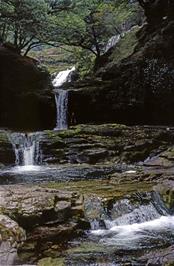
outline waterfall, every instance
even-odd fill
[[[41,161],[41,153],[39,147],[39,135],[35,133],[27,133],[29,134],[21,133],[11,133],[9,136],[9,138],[12,144],[15,154],[16,159],[15,162],[16,166],[24,167],[29,170],[32,170],[32,167],[39,164]]]
[[[63,84],[67,82],[71,82],[71,78],[74,71],[75,71],[75,67],[71,67],[73,68],[69,69],[59,72],[56,76],[53,81],[53,86],[57,88],[60,88]]]
[[[69,82],[71,81],[72,75],[75,70],[75,67],[70,68],[72,69],[67,69],[67,70],[59,72],[53,81],[53,86],[56,88],[55,93],[55,97],[57,113],[56,126],[55,130],[63,130],[68,128],[68,91],[61,88],[64,83]]]
[[[124,35],[118,34],[113,36],[108,40],[108,41],[106,45],[104,53],[105,52],[106,54],[106,52],[117,44],[121,39],[121,37]]]
[[[55,97],[57,112],[57,119],[56,126],[55,130],[63,130],[68,128],[68,91],[60,89],[56,92]]]

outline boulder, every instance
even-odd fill
[[[49,189],[37,187],[31,187],[19,186],[4,186],[0,188],[0,212],[10,217],[19,223],[19,225],[28,230],[37,226],[40,225],[40,226],[65,222],[72,216],[71,207],[76,206],[75,202],[79,199],[80,195],[70,192],[62,192],[55,189]]]
[[[83,229],[89,229],[89,224],[84,219],[83,200],[84,202],[83,196],[75,192],[64,191],[50,188],[46,188],[37,186],[14,185],[12,186],[1,186],[0,191],[0,265],[11,265],[17,257],[17,250],[19,256],[18,261],[22,266],[22,262],[35,262],[36,258],[43,257],[44,252],[52,249],[52,246],[57,245],[57,246],[65,244],[69,240],[77,236],[83,235]],[[6,264],[1,264],[5,261],[9,262]],[[25,236],[24,228],[26,232]]]
[[[157,185],[156,185],[154,189],[159,192],[164,202],[167,207],[170,214],[173,215],[174,213],[174,181],[170,180],[171,181],[166,181],[161,183]]]
[[[14,262],[17,258],[17,249],[21,246],[22,246],[23,241],[26,239],[26,235],[24,230],[20,227],[19,226],[16,222],[12,220],[7,216],[1,214],[0,217],[0,265],[14,265]]]

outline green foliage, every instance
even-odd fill
[[[95,59],[101,56],[105,51],[106,45],[110,37],[123,31],[126,24],[130,21],[136,21],[137,17],[137,4],[130,4],[129,1],[121,0],[36,0],[0,0],[0,38],[2,42],[9,42],[13,44],[19,52],[26,54],[33,48],[39,47],[38,58],[46,64],[52,72],[59,66],[62,71],[62,66],[66,65],[68,67],[71,62],[78,62],[78,68],[82,78],[88,73],[92,72]],[[58,51],[64,47],[68,48],[68,52],[62,50],[64,59],[62,60],[61,55],[55,53],[50,55],[45,44],[57,47]],[[42,57],[43,53],[48,54],[48,59]],[[32,54],[36,53],[36,48]],[[43,45],[44,49],[40,47]]]
[[[95,60],[95,57],[93,53],[90,53],[86,50],[84,50],[79,48],[75,48],[73,49],[74,53],[74,59],[77,64],[76,66],[78,70],[81,79],[82,77],[82,80],[86,76],[92,73],[93,73],[93,69]]]
[[[114,50],[110,58],[114,63],[114,64],[118,62],[132,54],[136,45],[137,45],[138,40],[137,39],[136,34],[139,29],[139,27],[137,26],[130,31],[125,34],[124,37],[122,37],[116,48]]]
[[[46,67],[51,74],[56,73],[54,72],[59,72],[72,67],[72,66],[76,64],[77,60],[76,56],[74,56],[74,52],[73,48],[64,46],[65,47],[57,47],[43,46],[43,48],[39,50],[32,50],[29,52],[29,56],[30,56],[37,59],[40,63]]]
[[[74,51],[74,54],[77,60],[80,73],[82,77],[91,72],[96,57],[100,57],[105,51],[106,45],[110,37],[114,35],[122,33],[122,31],[126,30],[125,24],[132,24],[137,23],[138,8],[137,4],[131,4],[127,1],[119,0],[110,1],[102,0],[75,0],[73,7],[69,10],[64,10],[61,12],[57,13],[56,19],[55,23],[57,24],[55,37],[55,41],[62,45],[66,45],[70,46],[77,47]]]
[[[100,56],[104,49],[107,40],[116,33],[118,34],[121,30],[121,26],[130,19],[132,19],[137,11],[137,5],[130,4],[126,1],[122,1],[120,0],[116,1],[94,0],[87,0],[83,1],[79,0],[76,0],[73,8],[67,12],[66,10],[58,13],[57,18],[57,29],[56,40],[61,43],[80,47],[88,50],[93,53],[97,56]]]
[[[127,1],[123,0],[115,0],[112,7],[113,9],[113,16],[108,16],[107,21],[107,23],[111,32],[115,31],[115,33],[121,32],[125,25],[129,23],[134,24],[138,24],[141,19],[140,16],[141,15],[140,12],[139,5],[138,7],[137,3],[133,4],[131,4]]]
[[[49,41],[50,35],[51,30],[52,32],[52,27],[53,17],[48,14],[49,6],[46,0],[1,0],[0,11],[0,35],[1,41],[6,42],[11,42],[20,52],[23,48],[27,51],[31,48],[36,46],[42,42]]]
[[[71,45],[73,46],[80,47],[87,50],[91,52],[95,55],[99,57],[101,54],[107,40],[111,34],[108,29],[108,26],[106,18],[110,14],[111,16],[113,11],[110,3],[105,3],[105,1],[99,0],[87,0],[83,1],[76,1],[76,4],[74,8],[68,12],[66,10],[57,16],[57,27],[59,34],[56,34],[57,41],[63,44]]]

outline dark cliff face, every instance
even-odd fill
[[[115,62],[111,55],[115,51],[111,51],[100,60],[101,64],[97,61],[97,78],[101,79],[103,82],[97,84],[96,81],[90,81],[85,84],[81,83],[73,85],[80,90],[71,91],[70,114],[72,109],[75,114],[78,122],[105,122],[109,121],[131,124],[174,124],[174,34],[174,15],[171,11],[173,8],[173,3],[169,6],[163,7],[164,1],[144,1],[147,2],[157,2],[144,10],[147,18],[147,23],[138,31],[137,36],[138,41],[133,53],[119,62]],[[161,11],[150,21],[150,18],[155,10]],[[168,6],[173,1],[165,1]]]
[[[39,68],[36,61],[32,59],[27,57],[23,57],[16,53],[4,47],[0,47],[0,127],[8,127],[12,129],[19,130],[37,130],[45,128],[53,128],[54,125],[55,115],[54,96],[51,92],[51,86],[49,76],[47,72]]]

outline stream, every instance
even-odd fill
[[[132,166],[115,164],[106,165],[98,164],[51,164],[43,162],[44,153],[41,147],[42,136],[43,132],[31,133],[12,133],[6,132],[8,138],[11,143],[15,157],[14,165],[3,167],[0,171],[0,181],[1,185],[14,185],[19,184],[28,185],[53,183],[58,188],[68,189],[72,190],[79,191],[85,195],[85,200],[86,218],[90,223],[90,229],[83,232],[83,236],[67,242],[65,250],[70,254],[65,256],[66,265],[82,266],[126,265],[123,263],[128,263],[128,265],[145,265],[142,261],[143,256],[147,256],[152,250],[156,251],[161,248],[165,248],[174,244],[174,218],[173,214],[164,203],[161,195],[153,190],[152,184],[149,193],[142,183],[138,189],[136,182],[133,183],[133,188],[130,189],[131,185],[123,182],[123,186],[119,185],[109,184],[108,176],[114,173],[132,175],[137,173]],[[131,191],[126,191],[128,186]],[[118,198],[118,193],[122,196]],[[92,198],[96,193],[99,194]],[[105,207],[104,201],[107,203]],[[112,191],[112,196],[109,195]]]
[[[155,192],[146,192],[143,182],[138,190],[135,182],[130,191],[126,192],[126,186],[130,188],[130,184],[124,184],[121,190],[121,184],[116,186],[113,184],[107,185],[108,176],[113,173],[119,173],[135,174],[136,172],[129,166],[113,164],[112,165],[64,164],[47,164],[43,163],[44,155],[40,145],[42,137],[42,133],[36,133],[7,133],[9,141],[11,142],[15,156],[15,160],[14,165],[6,167],[0,170],[0,181],[1,185],[18,184],[46,184],[54,181],[58,188],[62,182],[62,188],[67,189],[68,185],[70,189],[81,190],[85,195],[86,202],[85,205],[87,218],[90,222],[90,230],[85,230],[83,236],[75,239],[67,243],[66,251],[71,253],[66,258],[66,265],[88,266],[121,265],[126,265],[123,263],[128,263],[128,265],[145,265],[142,261],[143,256],[154,250],[156,251],[161,248],[167,247],[174,244],[174,217],[171,212],[165,204],[159,193]],[[104,201],[109,202],[109,191],[112,191],[112,204],[104,207]],[[91,195],[96,193],[100,187],[99,195],[90,202]],[[100,194],[102,195],[106,193],[105,200],[100,199]],[[113,195],[117,195],[122,189],[122,194],[121,198]],[[90,212],[97,214],[91,216]]]

